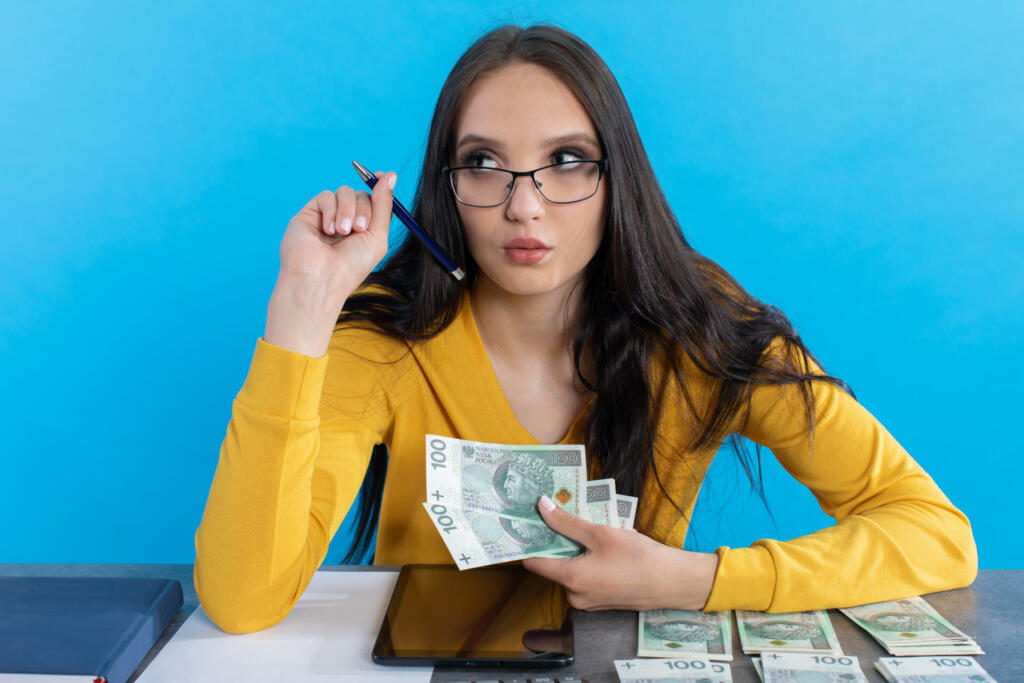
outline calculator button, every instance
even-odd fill
[[[558,677],[559,683],[583,683],[582,679],[574,675],[566,675]]]
[[[541,677],[532,677],[531,679],[532,683],[556,683],[555,679],[547,676],[543,676]]]

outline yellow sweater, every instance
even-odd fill
[[[407,344],[367,330],[336,329],[326,355],[317,359],[258,340],[247,378],[236,398],[202,521],[196,535],[195,585],[202,605],[213,621],[227,632],[248,632],[271,626],[285,617],[305,589],[356,496],[374,444],[387,443],[390,456],[381,509],[375,561],[379,564],[452,563],[451,557],[421,505],[426,496],[424,433],[435,433],[471,440],[512,444],[537,444],[515,417],[494,374],[473,317],[468,295],[464,295],[458,316],[450,326],[430,341]],[[782,465],[813,492],[824,511],[838,520],[835,525],[790,541],[760,540],[746,548],[718,548],[719,565],[706,610],[744,609],[782,612],[856,605],[966,586],[976,577],[977,555],[970,524],[917,463],[865,408],[837,387],[815,381],[816,428],[813,457],[808,453],[803,403],[797,386],[760,386],[754,390],[750,418],[740,434],[771,449]],[[636,528],[665,544],[682,547],[687,528],[652,479],[640,498]],[[663,455],[655,459],[665,486],[686,511],[691,511],[715,450],[689,454],[684,465]],[[684,410],[664,410],[657,434],[671,452],[693,428]],[[710,400],[707,379],[691,364],[684,367],[688,388],[699,402]],[[684,406],[677,383],[655,380],[665,405]],[[583,410],[560,443],[583,443]]]

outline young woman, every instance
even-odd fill
[[[506,444],[585,443],[591,478],[614,476],[619,492],[639,496],[637,533],[591,524],[541,500],[538,507],[549,526],[587,547],[578,558],[524,560],[526,568],[566,585],[571,604],[584,609],[748,609],[781,612],[861,604],[965,586],[976,575],[977,555],[969,522],[879,422],[853,398],[842,381],[826,375],[781,311],[752,297],[718,265],[690,249],[658,185],[621,90],[602,59],[579,38],[555,26],[502,27],[482,37],[462,56],[441,88],[412,212],[467,272],[457,283],[411,235],[378,272],[372,272],[386,254],[395,173],[383,173],[371,194],[345,186],[318,194],[290,221],[281,243],[281,269],[246,381],[238,394],[196,542],[195,584],[205,610],[230,633],[257,630],[282,620],[306,587],[369,472],[361,528],[364,541],[378,516],[377,564],[452,563],[422,504],[425,497],[425,433]],[[770,448],[789,472],[810,488],[836,525],[791,541],[761,540],[749,547],[702,553],[681,550],[700,483],[720,444],[741,435]]]

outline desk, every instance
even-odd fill
[[[974,637],[988,654],[977,659],[999,683],[1010,683],[1024,679],[1024,627],[1024,570],[982,570],[974,584],[968,588],[926,595],[926,600],[955,625]],[[573,673],[593,683],[619,683],[611,660],[634,658],[636,643],[636,612],[608,611],[576,614],[576,664],[547,674]],[[192,580],[192,564],[93,565],[66,564],[0,564],[0,576],[84,576],[163,577],[181,581],[185,604],[129,681],[134,681],[199,603]],[[888,656],[882,647],[840,613],[831,609],[830,616],[845,653],[859,656],[865,675],[872,681],[885,681],[872,666],[877,657]],[[468,670],[436,669],[431,683],[510,677],[508,670]],[[742,654],[738,638],[734,633],[733,680],[739,683],[753,683],[759,680],[748,656]],[[368,571],[397,570],[397,567],[361,567],[324,565],[322,571]]]

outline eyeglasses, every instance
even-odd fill
[[[608,171],[608,158],[598,160],[582,160],[556,163],[528,171],[516,171],[476,166],[445,167],[441,169],[442,177],[447,176],[449,186],[458,201],[466,205],[484,208],[498,206],[504,203],[511,194],[516,179],[520,176],[530,176],[536,188],[550,202],[564,204],[582,201],[594,195],[597,191],[601,177]]]

